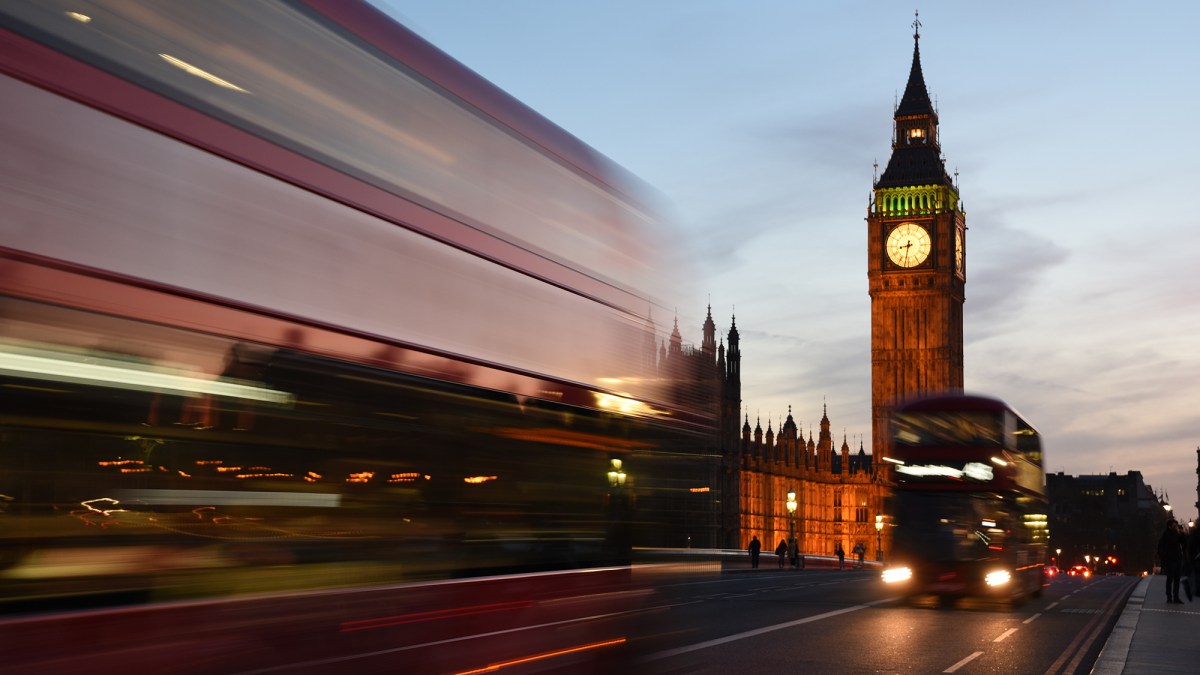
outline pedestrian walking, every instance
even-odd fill
[[[785,539],[781,539],[775,551],[778,561],[778,567],[783,568],[785,564],[785,560],[788,552],[788,545]]]
[[[835,554],[837,555],[839,562],[839,570],[844,569],[845,552],[841,544],[838,542]]]
[[[750,555],[752,568],[757,568],[759,563],[759,557],[761,549],[761,545],[756,535],[754,536],[751,541],[748,548]]]
[[[860,569],[864,567],[865,563],[865,547],[861,542],[857,542],[853,550],[853,551],[857,558],[857,567]]]
[[[1179,595],[1180,577],[1184,554],[1184,537],[1176,520],[1170,519],[1158,542],[1157,552],[1163,574],[1166,576],[1166,587],[1167,603],[1182,604]]]

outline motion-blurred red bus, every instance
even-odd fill
[[[885,459],[894,470],[895,488],[891,501],[892,550],[882,575],[883,581],[910,596],[930,594],[946,598],[977,596],[1016,600],[1041,593],[1049,534],[1041,439],[1035,428],[1004,402],[993,398],[970,395],[947,395],[917,400],[898,406],[891,417],[889,445]]]
[[[655,365],[657,335],[648,312],[673,300],[671,248],[640,184],[603,157],[370,6],[356,0],[213,2],[14,0],[0,3],[0,427],[0,660],[6,672],[101,671],[136,667],[148,672],[369,671],[449,672],[521,662],[523,668],[572,668],[621,654],[641,594],[627,585],[631,545],[661,542],[699,519],[676,500],[679,485],[705,485],[711,476],[704,450],[716,414],[691,384],[665,378]]]

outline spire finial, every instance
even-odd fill
[[[911,25],[913,26],[914,30],[914,40],[919,40],[919,29],[922,25],[919,19],[919,10],[914,10],[914,17],[915,15],[914,21]]]

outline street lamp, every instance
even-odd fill
[[[882,561],[882,531],[884,526],[882,514],[877,514],[875,518],[875,527],[877,531],[877,548],[876,557],[877,561]]]
[[[789,556],[792,552],[794,546],[798,557],[798,543],[795,539],[795,513],[797,509],[796,493],[794,489],[790,489],[787,494],[786,508],[789,514],[790,527],[789,546]]]
[[[610,488],[606,497],[609,521],[607,538],[617,561],[626,565],[631,559],[632,545],[630,527],[630,495],[626,493],[627,475],[623,468],[623,460],[612,458],[606,475]]]
[[[608,473],[609,484],[613,487],[623,487],[626,480],[626,475],[622,468],[622,460],[618,459],[611,459],[611,467]]]
[[[1061,556],[1062,549],[1060,548],[1056,548],[1055,551],[1056,554],[1054,562],[1056,565],[1060,564],[1059,560]]]

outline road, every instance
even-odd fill
[[[880,584],[876,573],[864,571],[801,571],[761,569],[753,571],[660,579],[647,616],[637,625],[638,671],[662,673],[794,672],[887,673],[1045,673],[1049,674],[1088,673],[1137,579],[1132,577],[1056,578],[1039,597],[1014,607],[996,602],[969,599],[947,604],[928,599],[905,603]]]

